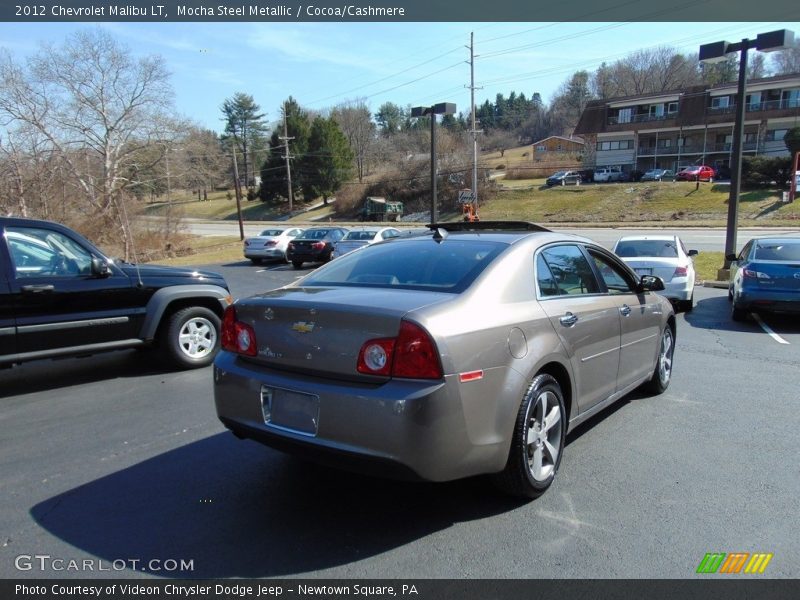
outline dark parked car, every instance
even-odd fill
[[[657,276],[638,277],[621,259],[586,238],[552,232],[529,223],[439,223],[430,234],[375,243],[337,259],[286,287],[237,302],[226,310],[223,322],[223,350],[215,361],[214,387],[216,408],[222,423],[237,435],[325,462],[383,475],[439,481],[492,473],[501,489],[522,497],[537,497],[549,487],[558,470],[568,431],[643,384],[655,394],[665,391],[671,379],[676,322],[669,300],[654,292],[665,287]]]
[[[319,227],[305,230],[300,236],[289,242],[286,253],[286,259],[298,270],[304,262],[325,262],[330,261],[334,245],[348,233],[348,229],[337,227]]]
[[[126,263],[109,259],[87,240],[67,227],[52,222],[17,218],[0,218],[0,367],[35,359],[94,354],[98,352],[138,347],[156,347],[172,364],[184,368],[210,365],[220,346],[219,329],[224,308],[232,302],[226,282],[220,275],[188,269]]]
[[[731,277],[728,296],[732,303],[732,319],[736,321],[745,320],[749,312],[773,312],[800,313],[800,237],[751,238],[738,255],[729,255]]]
[[[581,173],[577,171],[558,171],[546,179],[546,186],[563,185],[571,185],[575,184],[579,185],[582,181]]]
[[[715,171],[711,167],[704,165],[698,166],[687,167],[678,172],[675,177],[675,181],[704,181],[713,182],[715,175]]]

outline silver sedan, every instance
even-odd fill
[[[670,302],[656,293],[664,284],[655,276],[639,277],[619,258],[588,239],[549,231],[527,223],[476,223],[439,224],[430,234],[374,244],[332,262],[286,287],[239,301],[224,314],[222,350],[214,364],[215,405],[222,423],[237,435],[322,462],[386,476],[441,481],[489,473],[503,490],[522,497],[535,498],[550,486],[558,469],[569,430],[643,384],[651,393],[662,393],[671,382],[676,320]]]

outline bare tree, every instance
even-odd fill
[[[371,118],[371,114],[368,107],[363,99],[359,99],[340,104],[332,110],[332,115],[347,138],[355,157],[356,169],[359,182],[363,181],[364,176],[368,174],[370,153],[376,139],[376,128]]]
[[[6,124],[24,124],[34,129],[60,157],[68,171],[83,191],[84,199],[93,215],[116,224],[123,239],[126,259],[131,255],[131,233],[127,218],[124,190],[131,181],[124,175],[137,152],[155,139],[163,139],[165,116],[172,97],[169,75],[160,56],[151,56],[137,59],[106,32],[99,28],[80,31],[70,36],[60,45],[46,44],[23,66],[15,63],[9,54],[0,57],[0,114]]]
[[[800,73],[800,42],[796,42],[792,48],[776,52],[773,57],[773,64],[777,75],[793,74]]]

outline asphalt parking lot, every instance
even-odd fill
[[[652,398],[635,393],[572,432],[553,488],[537,501],[522,503],[502,497],[482,477],[445,484],[409,484],[364,477],[311,465],[251,442],[237,440],[218,423],[213,406],[210,369],[170,373],[135,352],[30,364],[0,374],[0,578],[144,576],[164,577],[523,578],[690,578],[707,552],[773,552],[765,577],[800,577],[800,527],[797,523],[797,499],[800,495],[800,438],[797,434],[800,324],[795,318],[767,317],[762,320],[781,342],[755,322],[733,323],[725,290],[696,288],[694,312],[679,314],[673,381],[666,394]],[[245,261],[213,267],[224,274],[237,297],[285,284],[304,272],[285,265],[252,266]],[[59,560],[89,561],[94,570],[56,571],[51,560],[34,562],[29,570],[19,556],[46,555]]]

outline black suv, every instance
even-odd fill
[[[87,240],[67,227],[47,221],[0,217],[0,367],[35,359],[87,355],[105,351],[146,346],[156,347],[172,364],[181,368],[201,367],[211,363],[220,346],[220,324],[224,308],[232,301],[227,284],[219,274],[169,267],[131,264],[108,259]]]

